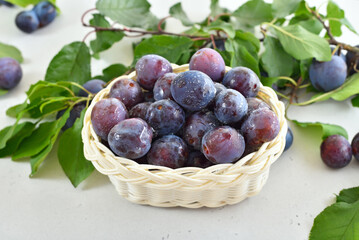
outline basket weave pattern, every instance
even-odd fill
[[[176,169],[145,164],[139,164],[132,160],[115,156],[100,140],[94,131],[91,122],[91,112],[95,103],[108,96],[111,86],[120,78],[131,78],[136,80],[136,73],[133,72],[127,76],[122,76],[116,79],[109,86],[98,93],[93,100],[85,115],[82,133],[85,157],[92,162],[96,169],[103,174],[108,176],[120,195],[132,202],[161,207],[169,207],[180,206],[189,208],[210,207],[217,207],[229,204],[234,204],[258,193],[266,182],[271,164],[278,158],[283,151],[285,144],[285,137],[287,129],[287,124],[284,115],[285,110],[284,105],[271,88],[261,86],[258,97],[269,104],[278,117],[280,124],[280,132],[275,139],[262,145],[259,150],[244,157],[234,164],[222,164],[214,165],[204,169],[193,167],[187,167]],[[178,73],[188,70],[188,64],[180,66],[173,65],[173,72]]]

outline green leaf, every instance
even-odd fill
[[[232,24],[219,20],[215,20],[217,21],[213,21],[209,26],[205,27],[205,30],[209,31],[212,30],[221,30],[227,33],[230,38],[234,38],[236,34],[236,33],[232,25]]]
[[[344,25],[351,31],[356,34],[358,34],[357,32],[351,24],[346,18],[341,19],[339,21]],[[337,20],[333,18],[333,19],[330,20],[336,21]]]
[[[77,119],[72,127],[66,130],[60,138],[59,143],[58,153],[58,157],[60,164],[66,175],[67,175],[74,187],[76,187],[84,180],[93,172],[94,168],[91,162],[86,159],[83,152],[83,144],[81,136],[81,132],[83,125],[83,120],[86,109],[82,111],[81,117]]]
[[[305,80],[309,79],[309,69],[312,62],[312,59],[307,59],[305,60],[301,60],[300,63],[299,67],[300,69],[300,76],[301,76],[303,80]]]
[[[210,7],[211,12],[210,15],[211,16],[213,17],[223,13],[227,13],[228,11],[228,9],[220,7],[219,2],[219,0],[211,0]]]
[[[266,36],[263,43],[264,44],[265,50],[261,58],[264,70],[268,73],[269,77],[289,76],[293,73],[294,65],[294,59],[289,54],[285,52],[278,39],[272,38],[274,37]]]
[[[340,19],[344,19],[345,17],[344,11],[342,9],[341,10],[337,4],[330,0],[328,3],[327,8],[327,18],[333,18]],[[334,36],[341,36],[342,34],[341,28],[342,24],[340,21],[337,21],[329,20],[329,25],[331,32],[333,35]]]
[[[348,139],[348,135],[346,130],[340,126],[332,124],[327,124],[319,122],[301,122],[294,120],[290,120],[298,126],[302,128],[305,128],[312,127],[320,129],[322,133],[322,138],[323,140],[332,135],[339,135],[343,136],[347,139]]]
[[[331,51],[328,42],[324,39],[310,32],[298,24],[281,27],[271,24],[270,26],[275,29],[275,32],[279,39],[285,51],[291,55],[298,60],[302,60],[310,58],[315,58],[319,61],[331,61]]]
[[[187,30],[183,32],[184,34],[193,35],[204,37],[210,37],[210,34],[209,33],[204,31],[203,28],[199,28],[199,27],[195,25],[193,26]]]
[[[234,54],[233,52],[225,51],[221,51],[218,49],[216,49],[217,53],[218,51],[224,60],[225,62],[226,67],[227,66],[231,66],[231,62]]]
[[[263,77],[262,75],[261,79],[261,83],[265,86],[272,87],[272,85],[278,81],[279,81],[279,78],[277,77]]]
[[[108,82],[115,78],[120,76],[124,74],[129,68],[121,64],[114,64],[102,70],[103,74],[102,76],[96,76],[92,78],[95,79],[100,79],[106,82]]]
[[[10,57],[16,60],[20,63],[22,63],[24,59],[20,51],[15,47],[14,46],[2,43],[0,43],[0,58],[6,57]]]
[[[153,36],[144,40],[136,46],[134,53],[134,62],[144,55],[149,54],[157,54],[165,58],[172,63],[177,63],[180,59],[183,53],[188,52],[193,43],[191,39],[187,37],[169,36],[162,35],[160,36]]]
[[[58,120],[54,121],[54,122],[56,126],[52,131],[52,133],[49,139],[47,146],[44,148],[39,152],[34,155],[31,156],[30,160],[31,168],[31,172],[30,177],[34,176],[37,172],[41,164],[46,158],[53,148],[54,145],[61,130],[61,128],[65,125],[67,118],[68,120],[69,114],[71,109],[69,108]],[[32,136],[28,137],[31,138]]]
[[[250,0],[238,8],[232,15],[237,18],[238,22],[247,27],[253,27],[262,23],[271,21],[273,19],[272,10],[271,4],[266,3],[262,0]]]
[[[194,53],[195,52],[190,51],[186,51],[188,52],[183,53],[180,58],[177,62],[178,65],[188,64],[189,61],[191,57]]]
[[[77,83],[82,85],[90,79],[91,75],[91,64],[90,66],[91,56],[89,50],[86,44],[82,42],[74,42],[64,46],[60,51],[51,61],[46,72],[45,81],[52,82],[68,81]],[[74,87],[72,88],[77,90],[79,89]]]
[[[359,107],[359,95],[355,97],[351,100],[351,102],[353,107]]]
[[[35,155],[30,158],[31,172],[30,177],[34,176],[37,172],[42,162],[46,159],[47,155],[51,152],[54,143],[51,140],[50,142],[45,148]]]
[[[96,54],[103,51],[108,49],[116,42],[120,41],[125,35],[123,32],[103,31],[97,31],[96,34],[96,39],[90,42],[90,46],[94,54]],[[109,28],[111,27],[110,23],[105,19],[103,15],[99,14],[93,14],[93,19],[90,20],[90,24],[93,26]]]
[[[6,145],[4,148],[0,149],[0,158],[12,155],[18,148],[18,147],[23,140],[27,137],[31,135],[35,127],[35,124],[30,122],[23,122],[25,123],[18,124],[15,128],[13,132],[11,137],[6,141]],[[12,127],[8,127],[3,129],[0,133],[1,138],[4,132],[10,130],[8,129]]]
[[[287,16],[295,12],[295,11],[298,7],[301,0],[273,0],[272,8],[273,14],[274,16],[278,18],[282,18]]]
[[[54,141],[53,138],[54,136],[56,138],[59,133],[61,129],[65,124],[69,116],[70,108],[64,113],[65,114],[56,121],[48,122],[41,123],[38,128],[33,131],[31,135],[22,141],[17,151],[12,156],[13,160],[19,159],[21,158],[34,156],[40,153],[50,144]]]
[[[57,121],[52,121],[54,122],[47,122],[40,124],[38,128],[34,130],[32,134],[22,142],[18,150],[14,153],[13,157],[13,161],[14,160],[35,155],[42,151],[47,145],[49,145],[51,138],[56,130],[57,130]]]
[[[341,190],[340,194],[337,197],[336,201],[339,202],[345,202],[351,204],[349,203],[354,203],[359,200],[359,187],[355,187],[353,188],[345,189]]]
[[[8,90],[2,89],[0,89],[0,96],[4,95],[8,93]]]
[[[237,31],[234,39],[228,39],[225,43],[225,49],[229,52],[231,57],[230,64],[231,67],[243,66],[252,69],[259,76],[259,61],[258,54],[260,46],[259,41],[252,33],[248,32]]]
[[[158,20],[150,11],[150,5],[147,0],[98,0],[96,4],[96,8],[100,11],[100,13],[110,18],[114,21],[129,27],[153,28],[157,26]]]
[[[359,239],[359,201],[350,204],[343,202],[336,203],[330,206],[325,209],[315,218],[313,226],[310,233],[309,240],[320,240],[337,239],[354,240]]]
[[[307,4],[305,0],[301,0],[301,1],[298,6],[295,12],[294,13],[295,16],[306,15],[311,15],[307,9],[306,4]],[[315,8],[311,8],[314,10],[315,10]]]
[[[30,89],[27,91],[28,99],[23,103],[12,107],[7,110],[7,115],[12,117],[16,117],[21,113],[22,117],[35,118],[43,117],[63,109],[69,106],[74,102],[80,100],[81,98],[74,95],[74,94],[68,87],[72,86],[71,82],[62,82],[52,83],[43,81],[39,81],[35,84],[31,85]]]
[[[182,7],[181,2],[177,3],[170,8],[169,12],[172,17],[176,18],[181,21],[184,26],[192,26],[193,24],[191,20],[189,19],[187,15],[184,11]]]
[[[318,35],[323,29],[323,25],[316,19],[312,18],[310,19],[306,19],[308,20],[298,22],[298,24],[304,28],[305,29],[312,33]]]

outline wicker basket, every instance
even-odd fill
[[[91,112],[95,103],[107,96],[111,87],[117,80],[96,95],[86,113],[82,133],[85,157],[92,162],[96,169],[104,175],[108,175],[120,195],[132,202],[161,207],[171,207],[178,206],[190,208],[209,207],[219,207],[228,204],[234,204],[258,193],[262,188],[268,177],[270,166],[282,154],[285,144],[285,137],[287,130],[287,124],[284,115],[285,110],[284,105],[277,97],[273,90],[267,87],[261,86],[258,97],[268,103],[279,118],[280,126],[280,132],[275,139],[262,145],[259,150],[246,156],[233,164],[218,164],[207,168],[185,167],[177,169],[172,169],[165,167],[143,164],[139,164],[132,160],[115,156],[106,146],[101,143],[99,138],[95,133],[91,124]],[[177,73],[189,70],[187,65],[178,66],[173,64],[173,71]],[[136,79],[136,73],[133,72],[127,76],[122,76],[116,79],[127,78]]]

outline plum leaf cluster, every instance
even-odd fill
[[[314,219],[314,223],[310,233],[309,240],[342,239],[355,240],[358,236],[357,231],[357,227],[359,220],[359,187],[354,187],[356,188],[344,189],[337,196],[336,201],[337,202],[326,208]]]

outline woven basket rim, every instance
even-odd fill
[[[136,73],[134,70],[132,73],[115,78],[106,88],[97,93],[86,112],[84,120],[84,126],[82,130],[82,137],[84,144],[84,151],[86,159],[92,162],[97,170],[106,175],[114,175],[121,180],[127,182],[132,182],[145,183],[152,187],[164,188],[171,188],[171,183],[173,186],[180,184],[184,187],[191,188],[205,183],[220,186],[222,186],[234,181],[243,174],[258,174],[266,170],[282,154],[285,144],[285,137],[287,130],[287,123],[284,114],[284,104],[278,98],[274,91],[268,87],[260,86],[258,97],[268,103],[279,119],[280,125],[280,129],[279,133],[275,139],[262,145],[258,151],[249,154],[234,163],[218,164],[206,168],[192,167],[185,167],[174,169],[166,167],[147,164],[140,164],[133,160],[116,156],[103,144],[92,128],[91,119],[91,112],[94,105],[101,99],[106,98],[112,85],[119,80],[125,78],[130,78],[136,81]],[[172,64],[173,72],[182,72],[188,70],[188,63],[180,66]],[[226,67],[226,71],[230,70],[230,67]]]

